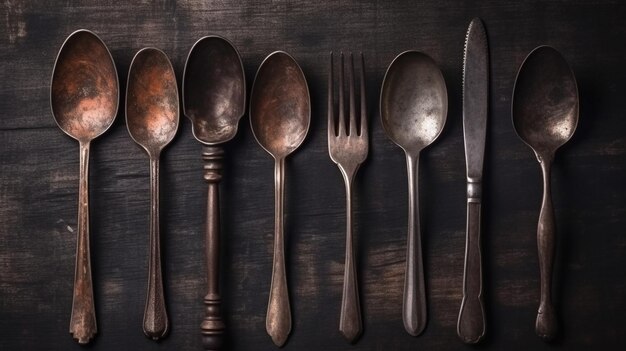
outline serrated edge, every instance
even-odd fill
[[[471,20],[466,33],[464,45],[463,59],[462,76],[462,102],[465,98],[465,82],[467,57],[468,43],[470,38],[470,34],[474,26],[475,20],[480,21],[483,26],[483,29],[480,34],[487,46],[488,51],[488,43],[486,34],[486,30],[484,30],[484,23],[481,18],[476,17]],[[487,55],[489,54],[487,51]]]

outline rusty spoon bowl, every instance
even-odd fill
[[[418,170],[420,151],[436,140],[445,125],[448,105],[446,85],[442,74],[436,64],[428,55],[415,51],[406,51],[395,58],[387,70],[382,86],[380,100],[382,124],[386,135],[406,153],[409,189],[409,205],[406,267],[403,300],[403,321],[406,331],[413,336],[419,335],[424,330],[427,320],[427,312],[425,286],[419,221]]]
[[[174,137],[178,128],[179,120],[179,103],[177,86],[175,74],[171,64],[165,53],[155,48],[146,48],[139,51],[132,60],[129,71],[126,95],[126,120],[128,132],[134,141],[146,151],[150,159],[151,208],[150,219],[150,242],[149,273],[147,294],[143,320],[143,330],[145,335],[154,340],[158,340],[166,335],[169,328],[169,324],[164,296],[161,265],[160,244],[159,199],[159,168],[160,154],[164,147],[169,144]]]
[[[577,86],[573,72],[561,54],[553,48],[541,45],[530,53],[521,66],[516,79],[512,102],[512,119],[517,134],[534,152],[542,170],[544,191],[537,232],[540,272],[540,302],[535,327],[537,335],[546,340],[554,338],[558,329],[556,313],[553,305],[551,292],[556,230],[550,190],[550,175],[552,161],[556,150],[571,138],[577,126],[579,102]]]
[[[88,30],[80,30],[71,34],[63,44],[57,57],[52,75],[50,100],[52,112],[57,125],[68,135],[80,142],[80,172],[79,197],[77,247],[72,311],[69,331],[80,344],[87,344],[98,332],[95,313],[91,272],[89,242],[89,202],[88,169],[90,142],[103,133],[111,126],[116,116],[119,102],[119,85],[117,73],[111,54],[101,39]]]
[[[253,84],[250,101],[250,120],[253,133],[257,142],[275,159],[275,229],[272,279],[266,321],[266,329],[276,346],[283,346],[291,330],[291,316],[285,267],[283,221],[284,175],[285,158],[299,147],[305,138],[310,124],[310,96],[305,76],[294,58],[284,52],[277,51],[269,55],[259,67]]]

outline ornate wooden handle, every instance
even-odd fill
[[[468,187],[467,220],[465,263],[463,291],[463,299],[461,305],[457,326],[457,333],[463,342],[470,344],[478,343],[485,336],[485,317],[483,304],[482,283],[483,277],[482,273],[481,254],[481,212],[480,183],[474,182],[469,182]]]
[[[204,178],[208,185],[207,217],[206,232],[206,248],[207,282],[208,287],[206,296],[204,298],[204,303],[206,307],[206,314],[201,326],[203,345],[204,349],[214,351],[223,350],[224,346],[224,339],[225,325],[222,317],[221,308],[221,299],[219,289],[219,271],[220,221],[219,198],[219,183],[222,177],[222,161],[224,152],[221,147],[209,146],[204,146],[202,155],[205,162],[204,167]]]
[[[151,157],[151,210],[150,233],[150,247],[149,268],[148,289],[145,308],[144,312],[143,327],[144,334],[154,340],[158,340],[167,334],[169,327],[167,312],[165,302],[163,284],[161,266],[160,243],[159,200],[159,160],[158,155]]]
[[[537,236],[539,257],[541,294],[540,303],[537,316],[535,329],[538,336],[545,340],[551,340],[556,336],[558,325],[555,310],[552,301],[552,293],[551,295],[553,266],[555,251],[555,222],[551,196],[551,191],[550,178],[552,157],[539,159],[542,168],[544,192],[538,225]]]
[[[86,344],[94,337],[97,332],[97,328],[93,292],[90,259],[89,236],[89,191],[88,180],[89,174],[88,170],[89,158],[89,142],[80,142],[80,173],[79,194],[78,227],[76,259],[72,311],[70,325],[70,332],[77,341],[81,344]]]

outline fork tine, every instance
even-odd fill
[[[357,135],[356,115],[355,96],[355,85],[354,70],[353,55],[354,54],[350,53],[349,70],[348,72],[349,76],[349,90],[350,108],[349,131],[349,135]]]
[[[340,63],[339,88],[339,111],[338,132],[338,136],[346,135],[346,131],[344,99],[344,57],[343,52],[340,54],[341,59]]]
[[[328,89],[328,123],[327,130],[329,141],[331,137],[336,137],[335,125],[334,110],[334,101],[333,78],[333,54],[331,51],[330,56],[329,68]]]
[[[367,138],[368,132],[368,123],[367,114],[366,97],[365,86],[364,79],[365,81],[364,64],[364,60],[363,55],[364,54],[360,53],[361,62],[360,73],[360,101],[361,105],[360,134],[362,136],[366,136]]]

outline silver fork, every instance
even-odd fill
[[[346,123],[344,101],[344,54],[341,54],[339,85],[338,127],[335,129],[333,75],[333,56],[331,52],[330,57],[328,88],[328,144],[330,157],[338,166],[345,181],[347,214],[346,231],[346,246],[343,291],[339,331],[350,343],[355,342],[362,332],[362,324],[353,245],[351,198],[352,182],[361,163],[366,159],[368,152],[368,135],[365,96],[364,73],[364,62],[363,57],[361,53],[360,84],[360,129],[357,125],[356,117],[354,67],[352,53],[350,57],[348,70],[349,100],[349,116],[348,127]]]

